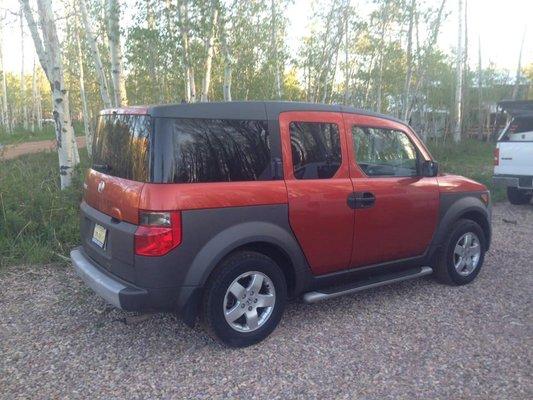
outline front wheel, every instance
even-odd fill
[[[202,316],[204,324],[208,332],[212,337],[226,345],[233,347],[243,347],[255,344],[263,340],[276,328],[283,314],[287,295],[287,290],[284,274],[276,263],[268,257],[259,253],[249,251],[235,252],[220,263],[217,267],[208,281],[204,295]]]
[[[531,200],[533,196],[533,194],[523,189],[519,189],[515,187],[507,187],[507,196],[510,203],[514,205],[519,205],[528,204]]]
[[[486,240],[484,232],[476,222],[468,219],[460,219],[452,227],[445,240],[444,245],[437,257],[435,272],[437,279],[444,283],[454,285],[463,285],[469,283],[475,279],[479,272],[483,264],[486,247]]]

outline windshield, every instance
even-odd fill
[[[504,130],[498,141],[510,141],[514,142],[527,141],[533,141],[533,116],[522,116],[513,118],[509,124]]]
[[[149,182],[149,146],[152,127],[151,117],[144,115],[111,114],[100,116],[93,146],[93,169],[109,175],[141,182]]]

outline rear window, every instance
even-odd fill
[[[254,120],[195,119],[179,118],[175,119],[163,118],[157,121],[157,133],[158,149],[162,152],[167,154],[162,159],[163,171],[162,181],[170,183],[192,183],[215,182],[272,180],[270,135],[266,121]]]
[[[533,116],[529,116],[525,117],[514,117],[504,131],[499,140],[502,141],[533,141]]]
[[[151,117],[144,115],[125,115],[112,114],[100,116],[93,146],[93,168],[106,174],[126,179],[142,182],[149,182],[149,144],[152,127]]]

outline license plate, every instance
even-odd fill
[[[93,234],[92,241],[98,246],[102,248],[103,248],[105,243],[107,231],[104,227],[98,224],[95,224]]]

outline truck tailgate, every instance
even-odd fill
[[[498,142],[497,147],[499,150],[499,163],[494,169],[494,173],[498,175],[524,175],[529,176],[533,175],[533,142],[519,141],[507,141],[505,142]]]

